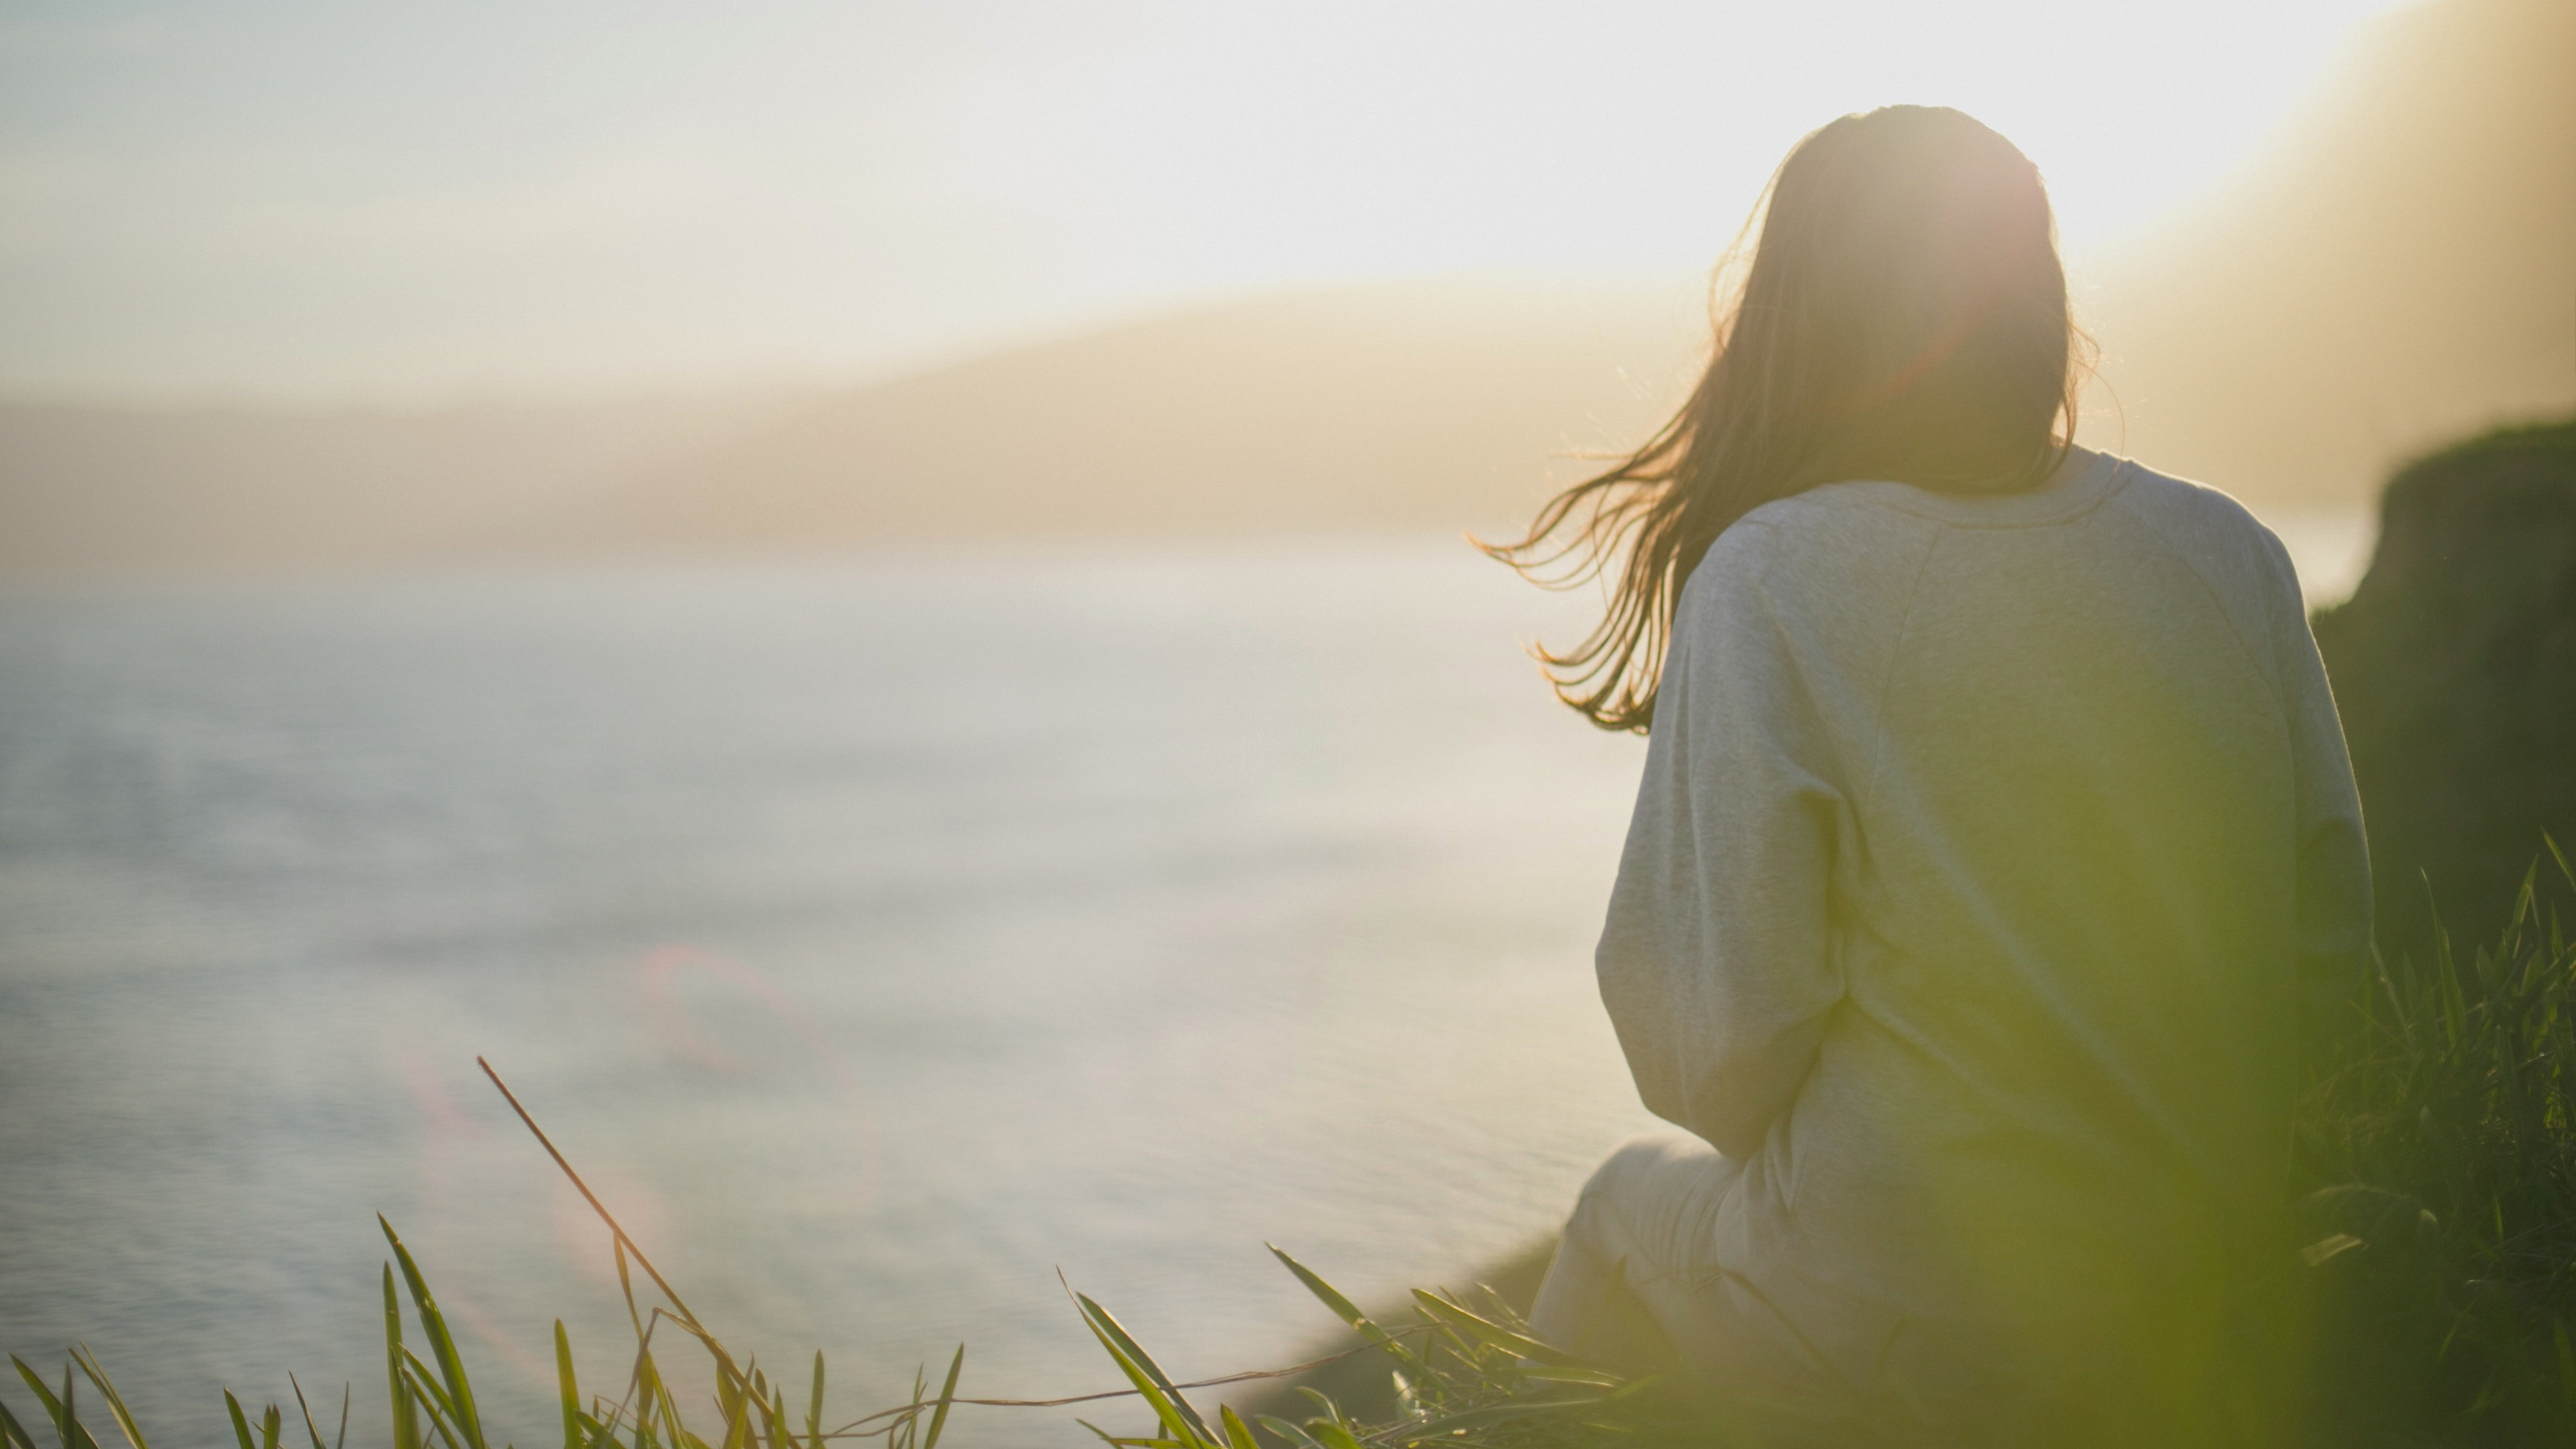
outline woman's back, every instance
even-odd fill
[[[2368,943],[2359,810],[2293,575],[2276,541],[2225,496],[2099,457],[2040,490],[1996,496],[1941,495],[1894,483],[1840,483],[1763,505],[1727,531],[1692,575],[1676,619],[1643,786],[1598,958],[1602,991],[1647,1103],[1741,1161],[1713,1220],[1719,1294],[1784,1371],[1844,1395],[1912,1404],[1937,1417],[1948,1399],[2039,1403],[2124,1382],[2123,1397],[2193,1398],[2230,1283],[2265,1245],[2285,1196],[2302,982],[2354,968]]]
[[[1727,271],[1707,370],[1674,419],[1629,457],[1553,497],[1503,558],[1543,581],[1606,581],[1600,624],[1570,649],[1540,651],[1561,699],[1599,726],[1651,732],[1646,774],[1597,960],[1603,994],[1647,1106],[1694,1135],[1636,1142],[1612,1155],[1584,1189],[1531,1317],[1534,1330],[1580,1351],[1616,1357],[1634,1306],[1680,1359],[1709,1377],[1958,1443],[2173,1444],[2204,1441],[2235,1298],[2278,1254],[2306,1000],[2332,1000],[2367,958],[2368,873],[2348,761],[2292,571],[2277,541],[2225,496],[2074,448],[2082,354],[2039,172],[2010,142],[1956,110],[1897,106],[1837,118],[1798,142],[1772,179],[1747,265]]]

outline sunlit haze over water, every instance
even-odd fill
[[[1848,0],[1839,4],[1275,5],[606,6],[16,5],[0,21],[0,386],[69,394],[415,402],[519,392],[875,376],[1156,308],[1295,285],[1458,271],[1681,274],[1703,269],[1727,241],[1788,143],[1838,112],[1899,100],[1959,105],[2016,139],[2044,169],[2077,255],[2186,203],[2246,156],[2307,92],[2348,30],[2386,0],[2075,0],[1942,6]]]

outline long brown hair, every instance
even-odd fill
[[[1841,479],[1887,479],[1945,491],[2001,491],[2037,486],[2065,456],[2076,419],[2079,349],[2047,196],[2035,167],[2008,141],[1961,111],[1897,106],[1839,118],[1802,139],[1782,162],[1757,210],[1759,240],[1740,269],[1741,240],[1718,275],[1741,280],[1715,311],[1714,355],[1686,403],[1647,443],[1615,465],[1551,498],[1518,543],[1479,546],[1546,587],[1567,587],[1611,575],[1610,598],[1601,624],[1567,652],[1536,651],[1560,699],[1606,730],[1648,730],[1680,589],[1722,531],[1763,503]]]

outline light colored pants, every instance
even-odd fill
[[[1900,1443],[1910,1449],[1953,1441],[1880,1434],[1855,1416],[1848,1396],[1831,1393],[1812,1367],[1793,1359],[1761,1325],[1775,1320],[1753,1306],[1759,1299],[1716,1260],[1717,1216],[1743,1166],[1694,1137],[1677,1133],[1634,1139],[1611,1154],[1582,1190],[1529,1317],[1536,1338],[1580,1357],[1634,1373],[1681,1375],[1714,1394],[1702,1401],[1712,1435],[1720,1442],[1759,1443],[1778,1449],[1884,1449]],[[1955,1444],[1997,1449],[1989,1440],[1969,1437]]]
[[[1729,1368],[1746,1367],[1745,1328],[1730,1308],[1713,1251],[1717,1211],[1741,1166],[1697,1138],[1676,1133],[1634,1139],[1613,1152],[1582,1189],[1529,1317],[1534,1334],[1543,1341],[1590,1360],[1643,1370],[1684,1369],[1704,1378],[1729,1378]]]
[[[2019,1380],[2019,1392],[1953,1394],[1929,1405],[1883,1395],[1868,1404],[1825,1380],[1823,1369],[1788,1350],[1757,1294],[1716,1262],[1717,1214],[1742,1167],[1696,1138],[1678,1134],[1635,1139],[1613,1152],[1583,1188],[1528,1318],[1534,1337],[1580,1357],[1632,1372],[1685,1373],[1743,1412],[1764,1414],[1762,1444],[2043,1446],[2148,1446],[2175,1449],[2215,1444],[2279,1408],[2249,1400],[2246,1406],[2163,1388],[2132,1359],[2083,1355],[2085,1340],[2073,1344],[2090,1377]],[[1855,1432],[1872,1425],[1902,1425],[1902,1433]],[[2287,1442],[2256,1433],[2242,1443]]]

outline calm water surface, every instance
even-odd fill
[[[830,1356],[834,1407],[850,1416],[898,1399],[913,1364],[968,1342],[967,1391],[1034,1398],[1115,1386],[1055,1277],[1105,1300],[1174,1372],[1197,1377],[1288,1361],[1330,1325],[1261,1248],[1276,1240],[1365,1299],[1465,1274],[1547,1230],[1602,1151],[1645,1125],[1591,991],[1589,953],[1643,747],[1594,732],[1545,699],[1517,642],[1574,616],[1451,542],[1009,555],[14,597],[0,604],[0,1347],[46,1365],[88,1340],[164,1446],[226,1442],[218,1385],[254,1400],[354,1382],[356,1444],[383,1433],[379,1210],[423,1258],[502,1435],[542,1443],[551,1431],[550,1320],[566,1318],[586,1374],[612,1388],[626,1334],[605,1235],[473,1068],[488,1054],[713,1327],[777,1364]],[[2327,517],[2277,520],[2311,574],[2331,582],[2365,533]],[[959,1443],[1087,1441],[1058,1413],[978,1411]]]

